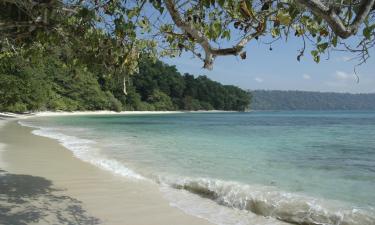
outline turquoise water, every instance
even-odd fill
[[[189,113],[154,115],[63,116],[59,117],[44,117],[29,120],[23,123],[42,129],[35,133],[58,139],[66,146],[75,152],[76,156],[121,175],[147,178],[176,189],[182,189],[211,200],[221,205],[244,210],[290,222],[314,224],[348,224],[375,224],[374,210],[375,204],[375,112],[349,112],[262,112],[240,113]]]

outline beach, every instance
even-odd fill
[[[207,220],[202,219],[186,214],[182,211],[170,205],[168,201],[164,199],[156,184],[145,180],[128,179],[118,176],[77,159],[71,152],[63,147],[55,140],[33,135],[31,128],[20,126],[15,119],[4,119],[0,120],[0,140],[1,144],[0,160],[1,178],[3,186],[8,188],[9,192],[0,191],[1,224],[47,224],[72,222],[78,224],[127,224],[131,225],[144,224],[195,224],[199,225],[210,224]],[[16,198],[24,203],[9,201]],[[11,183],[15,187],[8,187]]]
[[[375,220],[373,204],[372,179],[373,175],[371,156],[374,151],[373,138],[375,115],[371,112],[255,112],[250,113],[166,112],[125,112],[119,113],[100,111],[96,112],[49,112],[21,115],[5,114],[0,119],[0,224],[166,224],[274,225],[295,224],[331,224],[372,225]],[[357,164],[342,163],[356,160]]]

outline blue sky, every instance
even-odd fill
[[[320,64],[317,64],[311,59],[310,54],[311,49],[307,49],[303,58],[299,63],[296,59],[298,52],[302,45],[299,40],[291,40],[287,42],[280,41],[272,46],[273,50],[269,51],[269,46],[256,42],[251,43],[246,47],[247,55],[247,60],[242,60],[238,57],[231,56],[219,57],[215,60],[214,68],[211,72],[202,68],[202,62],[193,58],[189,53],[183,54],[180,58],[168,59],[166,58],[162,60],[171,65],[175,65],[181,73],[187,72],[196,75],[206,75],[210,78],[225,84],[233,84],[245,89],[299,90],[316,91],[323,91],[363,93],[375,92],[375,50],[371,51],[373,57],[368,60],[367,63],[357,68],[357,72],[361,81],[357,83],[353,70],[358,61],[350,59],[356,56],[346,52],[331,52],[329,60],[327,60],[327,56],[322,56]]]

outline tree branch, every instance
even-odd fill
[[[201,32],[196,29],[189,23],[184,21],[181,17],[178,11],[174,0],[164,0],[165,4],[168,11],[174,23],[183,31],[191,36],[194,40],[196,42],[201,45],[205,53],[204,65],[203,67],[210,70],[213,68],[213,61],[216,56],[229,55],[238,55],[249,41],[264,32],[265,28],[265,23],[262,29],[252,34],[246,36],[238,42],[235,46],[228,48],[218,48],[212,47],[208,38],[204,36]]]
[[[345,26],[342,20],[332,7],[324,5],[320,0],[296,0],[296,2],[304,6],[312,11],[316,15],[324,19],[329,25],[336,35],[340,36],[340,37],[345,39],[357,33],[360,26],[364,21],[369,14],[373,7],[375,2],[375,0],[363,0],[360,5],[358,11],[354,20],[349,26]]]

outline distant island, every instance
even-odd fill
[[[256,90],[252,91],[252,99],[251,108],[254,110],[375,110],[375,93],[363,94],[338,93],[326,92],[295,91],[266,90]]]

